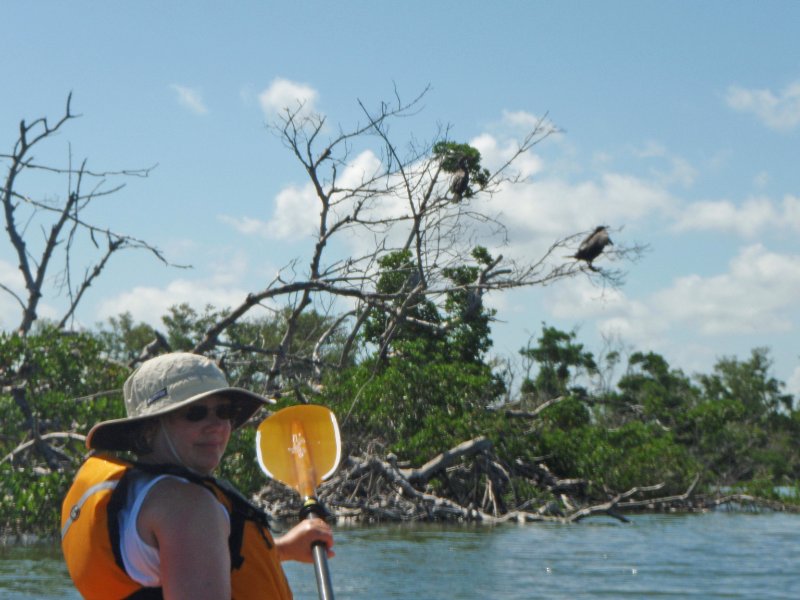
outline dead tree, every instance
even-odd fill
[[[442,157],[433,152],[437,144],[448,140],[449,128],[440,128],[430,143],[403,142],[393,137],[391,126],[395,121],[415,115],[427,90],[407,103],[396,94],[393,103],[382,102],[373,111],[360,101],[362,120],[349,129],[331,127],[324,115],[310,113],[301,105],[285,109],[270,129],[300,164],[316,196],[319,217],[307,262],[292,261],[261,289],[252,293],[209,328],[193,350],[206,354],[223,343],[226,330],[255,308],[280,301],[292,307],[278,348],[271,348],[264,393],[280,393],[293,363],[312,361],[313,368],[304,370],[312,380],[318,377],[324,368],[316,356],[298,356],[292,347],[299,317],[309,309],[322,307],[345,317],[332,317],[336,331],[346,336],[337,365],[345,365],[355,347],[354,341],[368,320],[378,314],[384,330],[379,337],[378,355],[386,355],[397,332],[408,324],[443,332],[453,323],[431,323],[416,315],[423,302],[441,306],[448,294],[460,290],[473,300],[473,309],[481,310],[481,296],[488,291],[541,285],[582,273],[580,267],[557,256],[572,240],[572,235],[554,241],[542,255],[522,263],[499,256],[483,267],[474,282],[456,285],[444,275],[448,269],[462,265],[489,225],[501,241],[506,228],[491,215],[474,208],[473,198],[495,194],[523,180],[513,167],[516,161],[557,130],[544,117],[521,139],[511,157],[494,172],[471,184],[471,193],[461,202],[451,203],[450,182],[452,173],[442,169]],[[409,252],[414,267],[403,286],[390,292],[379,288],[381,259],[398,252]],[[342,249],[352,239],[366,242],[349,253]],[[319,350],[330,331],[322,336],[315,347]]]
[[[53,143],[64,127],[79,116],[72,112],[70,93],[62,116],[54,122],[45,117],[19,122],[19,133],[10,153],[0,155],[0,159],[7,167],[0,196],[7,239],[21,275],[21,282],[0,281],[0,293],[7,294],[19,305],[20,318],[15,335],[26,337],[37,319],[40,302],[45,298],[62,311],[57,321],[57,329],[66,330],[71,326],[76,309],[90,287],[101,275],[117,252],[130,249],[144,250],[169,265],[160,251],[149,243],[91,222],[86,216],[89,204],[119,192],[125,185],[123,179],[147,177],[152,168],[115,171],[96,171],[89,168],[87,158],[74,165],[71,149],[67,151],[66,167],[37,162],[33,153]],[[32,399],[36,392],[27,385],[27,374],[32,367],[24,355],[12,365],[2,365],[0,369],[0,387],[4,393],[9,393],[26,418],[33,446],[52,468],[56,468],[59,458],[47,438],[39,433],[38,418]],[[40,196],[26,190],[26,177],[36,177],[38,184],[49,177],[54,178],[59,190],[66,181],[67,194],[60,198],[54,193]],[[88,264],[76,258],[87,248],[94,248],[94,257]]]
[[[0,160],[7,164],[7,171],[0,195],[8,240],[15,254],[25,291],[19,294],[12,282],[0,282],[0,290],[12,297],[21,307],[21,319],[16,331],[22,336],[26,335],[37,318],[37,310],[42,297],[63,293],[67,300],[58,324],[62,328],[68,325],[87,290],[106,268],[113,254],[126,249],[144,249],[165,264],[170,264],[156,247],[144,241],[89,222],[84,216],[89,205],[99,199],[112,195],[125,187],[125,183],[115,183],[119,179],[147,177],[153,168],[116,171],[90,171],[87,158],[74,165],[70,150],[66,167],[37,163],[32,152],[43,144],[53,141],[57,133],[70,121],[79,117],[71,111],[71,93],[67,99],[64,114],[53,124],[45,116],[28,123],[23,119],[19,125],[19,134],[10,154],[0,154]],[[61,199],[39,198],[25,191],[23,179],[27,174],[52,175],[68,183],[68,193]],[[76,263],[74,256],[79,245],[88,241],[96,250],[97,258],[90,264]],[[46,290],[47,279],[57,280],[56,290]],[[30,232],[36,227],[41,231],[41,238]]]

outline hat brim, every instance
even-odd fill
[[[275,401],[241,388],[229,387],[207,391],[191,397],[183,401],[144,416],[115,419],[97,423],[89,432],[86,437],[86,447],[90,449],[103,450],[129,451],[133,449],[130,433],[142,423],[167,414],[200,400],[213,395],[220,395],[231,399],[238,405],[240,409],[232,423],[232,430],[238,429],[254,415],[257,410],[266,404],[274,404]]]

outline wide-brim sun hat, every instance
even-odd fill
[[[274,401],[242,388],[230,386],[223,372],[213,360],[200,355],[183,352],[175,352],[158,356],[142,363],[129,377],[124,384],[123,393],[127,417],[98,423],[88,433],[86,439],[87,448],[99,450],[133,450],[131,433],[144,421],[167,414],[211,395],[220,395],[230,399],[238,409],[232,423],[232,429],[238,429],[263,405]]]

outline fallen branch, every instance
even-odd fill
[[[434,475],[450,466],[459,459],[487,451],[492,448],[492,442],[487,438],[483,436],[466,441],[447,451],[442,453],[428,462],[419,469],[402,469],[398,472],[410,483],[425,483]]]
[[[594,514],[600,513],[604,513],[624,521],[628,521],[623,516],[614,511],[620,501],[638,493],[643,492],[655,491],[664,487],[665,483],[661,483],[650,486],[635,487],[623,493],[617,495],[607,502],[583,508],[576,511],[564,519],[568,522],[575,522]]]
[[[672,504],[678,502],[683,502],[690,498],[700,478],[700,474],[697,474],[688,488],[683,494],[670,496],[665,497],[634,501],[629,501],[619,504],[619,508],[630,509],[645,506],[650,507],[654,507],[658,505]]]

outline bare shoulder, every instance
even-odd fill
[[[190,501],[205,504],[214,505],[211,503],[218,503],[212,493],[201,485],[193,483],[171,476],[167,476],[157,482],[152,488],[146,501],[147,502],[163,500],[178,501]]]
[[[161,582],[165,598],[200,600],[230,598],[230,556],[228,548],[228,538],[230,534],[230,523],[224,508],[211,492],[199,485],[170,478],[165,478],[154,485],[143,504],[138,523],[143,539],[147,542],[149,536],[153,546],[159,550]]]
[[[158,547],[158,538],[163,538],[165,533],[174,531],[182,533],[181,537],[192,531],[200,530],[210,534],[215,531],[227,537],[229,530],[229,524],[220,504],[210,491],[199,485],[170,477],[166,477],[155,484],[148,494],[141,508],[138,524],[140,533],[146,542]]]

